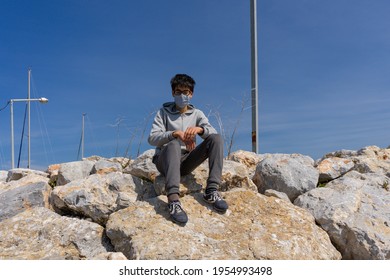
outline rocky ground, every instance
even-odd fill
[[[201,164],[191,175],[184,176],[180,187],[181,201],[189,217],[189,222],[183,227],[170,222],[164,190],[164,178],[160,175],[151,161],[153,150],[149,150],[134,160],[119,158],[106,159],[95,156],[81,161],[50,165],[46,172],[24,169],[0,171],[0,259],[203,259],[283,259],[287,260],[296,259],[390,259],[390,150],[371,146],[357,151],[343,150],[328,154],[316,161],[307,156],[296,154],[256,154],[244,151],[237,151],[224,161],[223,178],[220,191],[229,204],[229,210],[223,215],[216,213],[201,200],[201,192],[205,185],[208,173],[208,163]]]

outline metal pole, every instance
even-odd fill
[[[11,130],[11,169],[15,168],[14,167],[14,130],[13,113],[13,100],[10,100],[10,116],[11,124],[10,122]]]
[[[14,168],[14,129],[13,110],[13,103],[16,102],[26,102],[30,103],[32,101],[38,101],[41,103],[47,103],[49,100],[47,98],[41,97],[42,98],[28,99],[12,99],[8,102],[10,102],[11,126],[11,167]],[[28,168],[30,168],[30,157],[29,160]]]
[[[252,107],[252,151],[259,154],[258,143],[258,84],[258,65],[257,42],[257,5],[256,0],[251,0],[250,7],[251,13],[250,11],[251,17],[251,85]]]
[[[83,113],[82,118],[82,143],[81,158],[82,160],[84,157],[84,136],[85,120],[85,115],[87,114]]]
[[[28,163],[27,168],[30,168],[31,155],[30,151],[31,147],[31,129],[30,112],[30,104],[31,106],[30,99],[30,84],[31,72],[31,68],[29,68],[28,71],[28,98],[27,96],[28,102]]]

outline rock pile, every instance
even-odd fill
[[[224,160],[222,194],[229,204],[229,210],[223,215],[216,213],[201,200],[201,192],[205,185],[208,173],[207,161],[198,167],[192,174],[182,177],[180,189],[181,201],[189,217],[189,222],[183,227],[170,222],[164,190],[164,180],[151,161],[153,151],[149,150],[134,160],[119,158],[107,159],[95,156],[81,161],[50,165],[45,173],[23,168],[0,172],[0,259],[239,259],[390,259],[390,150],[371,146],[357,151],[340,151],[328,154],[318,161],[299,154],[256,154],[244,151],[237,151]]]

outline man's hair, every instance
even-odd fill
[[[181,86],[188,87],[192,92],[194,91],[195,83],[194,79],[186,74],[177,74],[170,80],[172,91],[176,89],[176,87]]]

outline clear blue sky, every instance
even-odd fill
[[[129,145],[129,155],[136,156],[139,145],[141,152],[151,148],[146,140],[150,127],[150,115],[164,102],[172,100],[168,81],[175,73],[186,73],[194,77],[197,83],[193,100],[195,106],[205,111],[218,130],[217,115],[221,116],[226,134],[231,135],[236,122],[240,121],[234,140],[233,150],[251,150],[251,125],[250,92],[250,0],[156,0],[128,1],[38,0],[32,1],[0,0],[0,109],[11,99],[27,97],[27,68],[32,68],[32,97],[47,97],[50,101],[45,106],[33,101],[31,115],[31,168],[44,169],[50,164],[77,160],[81,132],[82,114],[86,112],[85,143],[85,156],[100,155],[105,157],[124,156]],[[367,145],[390,146],[390,34],[390,2],[386,0],[328,0],[258,0],[259,86],[259,138],[260,153],[301,153],[316,159],[329,152],[342,149],[359,149]],[[0,169],[10,169],[10,113],[9,106],[0,112]],[[18,156],[25,104],[15,102],[15,155]],[[21,168],[25,167],[27,158],[27,139],[23,141]],[[240,114],[243,100],[246,109]]]

